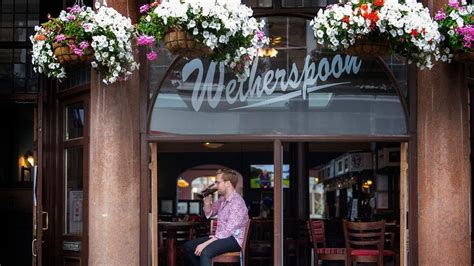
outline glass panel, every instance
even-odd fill
[[[39,14],[29,14],[28,17],[28,27],[33,27],[39,24]],[[31,4],[31,1],[30,2]]]
[[[13,14],[1,14],[2,19],[1,20],[1,24],[0,26],[3,27],[12,27],[13,25]]]
[[[65,234],[82,234],[83,220],[83,147],[74,147],[72,148],[65,149],[65,163],[64,167],[65,171],[65,213]]]
[[[26,28],[16,28],[15,31],[15,39],[13,40],[18,41],[22,41],[20,42],[26,41]]]
[[[15,78],[24,78],[25,76],[25,64],[14,64],[14,74]]]
[[[26,24],[26,14],[15,14],[15,27],[24,27],[28,26]]]
[[[25,0],[15,0],[15,12],[26,12],[27,10],[27,1]]]
[[[0,78],[12,78],[12,65],[8,64],[0,64]]]
[[[23,93],[25,92],[26,84],[26,80],[24,79],[14,79],[14,85],[16,94],[17,93]]]
[[[70,88],[84,84],[89,83],[91,78],[91,70],[90,66],[86,66],[88,67],[76,68],[75,68],[71,71],[66,70],[67,72],[67,78],[60,87],[60,90],[62,90]]]
[[[12,41],[13,39],[13,29],[9,28],[4,28],[6,29],[0,29],[0,41]]]
[[[2,10],[0,11],[5,12],[13,12],[13,10],[14,4],[13,6],[14,1],[12,0],[3,0],[2,3]]]
[[[84,104],[82,103],[78,103],[73,105],[69,106],[66,107],[66,119],[65,123],[66,127],[65,134],[65,138],[66,140],[70,139],[79,138],[83,136],[84,121]]]
[[[39,13],[39,0],[29,0],[28,3],[28,9],[29,13]]]
[[[165,79],[153,109],[150,128],[154,134],[213,135],[238,134],[245,135],[406,135],[405,113],[392,83],[377,61],[360,59],[342,54],[329,53],[315,50],[316,45],[308,22],[302,19],[281,17],[267,19],[274,24],[265,30],[270,33],[270,37],[280,37],[281,42],[269,48],[278,51],[277,57],[261,57],[252,67],[250,78],[244,82],[238,80],[222,66],[199,59],[189,60],[183,59],[176,64]],[[406,66],[401,62],[397,62],[401,75],[406,75]]]
[[[328,1],[326,0],[282,0],[282,7],[325,7],[328,3]]]
[[[14,62],[19,63],[26,63],[26,49],[15,49],[14,52]]]
[[[272,0],[248,0],[250,1],[246,1],[246,5],[247,5],[253,8],[265,8],[272,7]]]
[[[34,79],[29,79],[28,88],[27,86],[28,92],[38,92],[38,79],[36,78],[32,78]]]
[[[8,63],[12,62],[12,58],[13,50],[11,49],[0,49],[0,63]]]
[[[158,57],[157,60],[153,61],[154,62],[149,63],[149,97],[151,100],[152,94],[156,89],[160,82],[164,77],[166,73],[167,69],[169,65],[172,61],[173,60],[173,56],[165,49],[164,48],[160,48],[161,56]]]

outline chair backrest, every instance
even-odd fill
[[[193,223],[194,231],[195,234],[194,237],[198,238],[200,237],[209,236],[209,224],[205,221],[197,221]]]
[[[211,219],[210,222],[210,235],[214,235],[216,231],[217,227],[217,219]]]
[[[325,230],[324,221],[318,220],[308,220],[307,225],[309,233],[311,243],[313,244],[313,248],[324,247],[325,247]]]
[[[258,241],[273,242],[273,220],[266,219],[264,220],[259,219],[255,219],[251,221],[249,232],[249,240],[256,241]]]
[[[378,249],[379,260],[383,261],[383,257],[385,228],[385,220],[374,222],[350,222],[344,219],[343,223],[344,231],[344,236],[346,244],[347,254],[351,254],[351,249]]]
[[[251,223],[251,219],[249,219],[245,227],[244,232],[244,236],[242,246],[242,250],[244,254],[245,252],[245,250],[249,234],[249,230]]]

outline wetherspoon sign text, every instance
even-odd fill
[[[224,85],[224,64],[220,63],[210,62],[204,81],[204,65],[200,59],[194,59],[186,64],[182,70],[183,83],[187,81],[190,76],[193,72],[197,71],[197,77],[194,86],[191,99],[193,108],[198,113],[207,95],[207,101],[209,105],[213,109],[217,107],[223,97],[228,104],[231,105],[237,102],[246,103],[248,98],[257,99],[263,95],[272,96],[277,87],[284,93],[289,88],[288,92],[265,100],[243,106],[232,108],[230,110],[246,109],[270,104],[301,96],[305,100],[308,93],[322,89],[350,83],[351,82],[343,82],[318,85],[318,82],[324,82],[331,77],[336,79],[340,78],[342,74],[358,74],[362,63],[357,57],[336,55],[330,61],[326,58],[322,58],[317,65],[308,54],[305,59],[303,71],[300,73],[295,63],[292,64],[288,79],[286,69],[267,70],[263,75],[256,75],[258,63],[258,58],[254,61],[247,84],[247,88],[243,87],[247,80],[231,79]],[[219,69],[219,76],[217,87],[213,91],[215,74],[217,66]]]

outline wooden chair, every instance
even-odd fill
[[[385,235],[385,221],[371,222],[350,222],[344,219],[343,223],[345,240],[346,244],[346,265],[352,266],[352,262],[375,263],[380,266],[384,265],[384,257],[389,256],[395,256],[395,252],[384,249]]]
[[[315,266],[319,264],[319,260],[344,261],[346,261],[346,248],[332,248],[326,247],[325,228],[324,221],[318,220],[308,220],[307,224],[308,230],[310,234],[310,239],[313,246],[312,249],[314,256],[314,264]]]
[[[245,258],[246,244],[251,221],[250,218],[244,230],[244,237],[241,250],[240,252],[230,252],[219,255],[213,258],[212,262],[214,266],[214,263],[241,263],[242,266],[245,265]],[[212,236],[215,232],[216,227],[217,229],[217,221],[215,220],[211,220],[211,234]]]
[[[292,218],[286,218],[284,221],[284,243],[283,247],[284,257],[284,265],[308,265],[308,259],[310,259],[310,255],[309,255],[311,243],[310,240],[310,236],[307,225],[307,221],[303,221],[298,219]]]
[[[248,242],[249,242],[247,250],[247,260],[248,264],[253,266],[262,265],[273,265],[273,220],[267,219],[253,219],[251,222],[249,231]]]

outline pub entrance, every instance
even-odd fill
[[[150,189],[152,198],[150,254],[154,265],[186,265],[180,248],[186,239],[210,235],[210,221],[204,217],[199,192],[214,182],[216,170],[224,168],[235,170],[240,178],[236,189],[245,200],[251,222],[246,251],[246,265],[311,265],[316,258],[312,254],[308,221],[321,220],[325,225],[325,247],[335,249],[345,247],[342,220],[363,221],[386,220],[386,249],[394,252],[395,256],[387,259],[388,265],[400,265],[400,244],[406,236],[406,231],[400,231],[401,214],[407,211],[400,200],[407,197],[405,190],[407,176],[400,173],[400,142],[282,142],[279,149],[270,142],[203,141],[199,142],[160,142],[151,144],[152,156],[152,176]],[[169,231],[178,230],[171,249],[168,245]],[[335,262],[330,265],[343,265],[343,261]]]
[[[299,241],[300,234],[305,234],[305,223],[313,212],[314,219],[321,203],[321,185],[325,190],[326,206],[318,214],[340,221],[345,218],[361,221],[384,218],[399,221],[400,228],[411,228],[410,247],[405,246],[407,231],[399,232],[401,243],[399,261],[406,261],[408,254],[404,251],[416,252],[416,212],[407,219],[408,180],[407,176],[408,146],[410,142],[410,163],[416,163],[416,96],[408,65],[405,59],[392,57],[361,58],[320,49],[315,42],[308,17],[300,14],[294,16],[282,14],[258,15],[266,22],[265,33],[271,38],[270,52],[253,61],[248,80],[241,80],[217,63],[201,58],[162,57],[149,66],[150,86],[146,133],[142,153],[146,154],[151,143],[152,164],[160,162],[161,146],[171,143],[185,152],[188,148],[184,143],[202,146],[203,142],[231,143],[269,143],[272,161],[261,164],[274,166],[273,203],[273,265],[303,265],[310,262],[311,253],[300,245],[309,245],[307,241]],[[393,149],[398,148],[405,163],[398,163],[398,172],[406,177],[396,181],[377,163],[398,156]],[[371,162],[370,166],[353,172],[349,163],[353,160],[359,165],[366,156]],[[327,247],[341,245],[341,234],[326,240]],[[341,232],[340,224],[328,222],[328,231]],[[152,170],[157,181],[156,186],[160,189],[159,166],[155,165]],[[180,172],[168,177],[176,187]],[[416,182],[410,185],[410,195],[416,195]],[[323,153],[320,161],[307,161],[319,157],[311,152]],[[405,204],[398,204],[397,191]],[[335,172],[340,161],[342,161],[339,175]],[[416,165],[411,170],[410,176],[416,175]],[[151,249],[155,245],[150,245],[149,254],[159,254]],[[142,232],[148,232],[149,228],[142,225]],[[147,224],[157,227],[157,220]],[[241,173],[244,181],[244,197],[246,174]],[[240,166],[248,172],[250,165]],[[155,204],[159,209],[158,194]],[[416,211],[416,200],[411,207]],[[150,232],[150,238],[159,236]],[[284,176],[290,176],[288,184]],[[145,213],[148,208],[141,206]],[[386,212],[392,207],[393,213]],[[160,168],[173,168],[165,165]],[[252,191],[248,182],[246,187]],[[296,177],[293,183],[290,177]]]

